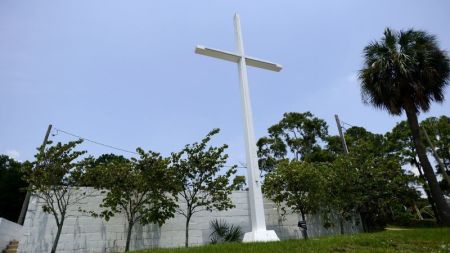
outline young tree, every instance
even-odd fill
[[[174,216],[176,205],[174,176],[170,171],[168,167],[169,159],[163,158],[160,154],[150,151],[145,153],[142,149],[138,148],[139,159],[133,158],[129,160],[121,156],[109,155],[103,155],[96,160],[90,159],[87,174],[93,183],[97,188],[106,190],[106,194],[100,206],[104,210],[99,213],[89,212],[95,217],[99,216],[103,218],[107,221],[117,213],[125,214],[127,221],[127,233],[125,251],[129,251],[130,245],[130,240],[133,227],[137,222],[143,225],[154,223],[161,225],[168,219]]]
[[[285,214],[286,212],[285,206],[290,208],[295,212],[300,212],[303,220],[306,224],[306,215],[316,213],[324,202],[324,186],[325,184],[323,175],[325,169],[324,165],[298,161],[294,160],[290,162],[286,160],[279,163],[276,170],[274,170],[266,175],[262,189],[266,197],[268,197],[278,205]],[[307,231],[302,229],[305,240],[308,238]]]
[[[65,220],[68,216],[68,208],[77,206],[85,198],[89,196],[91,192],[86,188],[80,186],[84,185],[83,178],[83,168],[82,163],[77,159],[86,152],[84,151],[74,151],[75,147],[83,141],[81,140],[70,142],[66,144],[58,143],[56,145],[45,148],[38,148],[39,152],[35,156],[36,160],[31,163],[25,163],[24,167],[25,179],[29,184],[28,190],[37,196],[43,203],[42,207],[44,212],[51,214],[55,219],[57,227],[57,232],[51,250],[52,253],[56,252],[57,247],[60,236]]]
[[[228,155],[224,153],[228,145],[223,145],[219,147],[208,147],[211,137],[219,132],[219,129],[214,129],[199,143],[195,143],[185,146],[179,153],[172,153],[172,157],[171,166],[177,177],[177,181],[180,192],[179,194],[181,201],[184,205],[177,209],[178,213],[186,217],[185,246],[188,247],[189,243],[189,224],[192,217],[195,213],[206,210],[210,211],[215,210],[226,210],[234,206],[229,196],[236,186],[230,183],[230,179],[236,172],[236,166],[233,166],[222,174],[219,174],[227,161]]]
[[[444,225],[450,226],[450,208],[446,201],[440,188],[432,167],[428,159],[421,135],[417,115],[421,111],[428,111],[433,101],[440,102],[444,100],[444,89],[448,83],[450,75],[450,61],[445,52],[439,48],[436,38],[423,31],[410,30],[397,32],[387,28],[381,41],[372,42],[364,48],[364,66],[360,72],[359,77],[364,102],[386,110],[393,115],[400,115],[405,111],[420,163],[423,168],[425,178],[427,179],[431,194],[436,204],[440,222]]]

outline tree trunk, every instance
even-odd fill
[[[340,234],[343,235],[344,235],[344,220],[341,214],[339,218],[340,228]]]
[[[447,203],[440,188],[432,167],[430,163],[426,154],[425,148],[421,139],[420,130],[418,121],[415,109],[411,107],[405,108],[405,110],[409,126],[411,130],[412,136],[415,144],[416,150],[419,160],[424,172],[424,175],[428,183],[433,200],[435,201],[439,218],[442,225],[450,226],[450,208]]]
[[[131,236],[133,225],[134,227],[134,223],[131,220],[128,224],[127,237],[126,241],[125,252],[128,252],[129,250]]]
[[[51,253],[56,253],[56,251],[58,243],[63,226],[64,222],[64,218],[63,215],[62,215],[60,224],[57,227],[57,233],[52,246]]]
[[[309,239],[308,238],[308,236],[307,229],[302,229],[302,234],[305,240]],[[306,221],[304,212],[301,212],[302,219],[305,223],[306,225]]]
[[[186,218],[186,224],[185,239],[185,247],[187,248],[189,245],[189,224],[191,216],[191,215],[189,212]]]
[[[364,232],[369,232],[367,222],[364,215],[360,213],[361,222],[363,229]]]

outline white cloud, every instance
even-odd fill
[[[20,152],[16,150],[12,149],[14,150],[8,150],[6,151],[6,155],[13,159],[18,160],[18,159],[20,156]]]

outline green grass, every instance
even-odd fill
[[[291,240],[278,242],[262,243],[235,243],[215,245],[211,245],[199,247],[170,249],[158,249],[139,251],[135,251],[135,253],[210,253],[240,252],[257,253],[284,253],[288,252],[315,253],[334,252],[332,253],[353,252],[435,252],[446,252],[450,253],[450,228],[422,228],[418,229],[391,230],[373,233],[365,233],[354,235],[334,236],[330,237],[314,238],[307,240]]]

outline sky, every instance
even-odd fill
[[[245,50],[247,55],[281,64],[284,69],[278,73],[249,67],[249,81],[256,138],[266,135],[268,127],[278,122],[285,112],[311,112],[328,123],[330,134],[337,134],[334,113],[350,125],[361,126],[375,133],[386,133],[398,122],[405,119],[405,115],[394,117],[383,111],[362,103],[357,75],[362,66],[362,50],[370,42],[380,39],[386,26],[397,30],[412,28],[424,30],[437,36],[440,47],[450,52],[450,2],[445,0],[437,1],[402,0],[396,1],[316,1],[268,1],[260,0],[184,1],[162,0],[158,1],[76,0],[57,1],[53,0],[1,0],[0,8],[0,152],[22,161],[33,159],[36,149],[42,142],[48,125],[54,125],[50,140],[66,142],[77,139],[55,129],[60,129],[102,143],[132,151],[138,147],[159,152],[166,156],[181,149],[185,145],[199,140],[215,127],[222,130],[213,140],[213,145],[228,144],[229,164],[245,163],[243,128],[237,64],[195,54],[195,45],[201,45],[235,52],[233,16],[236,11],[240,14]],[[420,114],[420,119],[431,116],[450,115],[450,88],[445,90],[446,102],[433,105],[429,112]],[[105,153],[117,153],[128,157],[132,154],[85,141],[80,148],[95,156]]]

